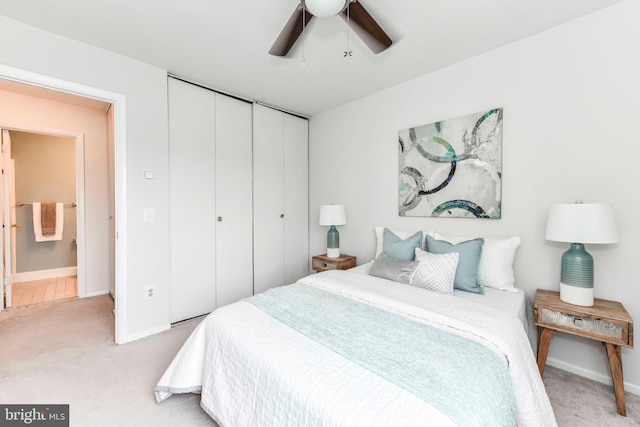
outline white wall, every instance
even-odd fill
[[[579,198],[587,202],[612,202],[615,208],[621,239],[620,244],[588,247],[595,260],[596,297],[622,301],[633,318],[640,319],[640,264],[636,259],[640,231],[635,221],[640,208],[637,186],[640,125],[640,57],[635,53],[640,45],[639,1],[627,0],[596,13],[310,118],[310,247],[312,255],[324,252],[327,229],[317,225],[320,204],[334,203],[345,204],[348,224],[340,228],[342,252],[357,256],[360,264],[374,257],[374,226],[390,226],[400,230],[434,229],[446,235],[521,236],[523,241],[516,258],[516,283],[532,298],[537,288],[558,290],[561,255],[569,245],[544,241],[544,230],[548,205],[555,203],[571,203]],[[398,157],[398,130],[494,108],[504,107],[502,220],[419,218],[402,218],[397,215]],[[557,333],[552,342],[548,363],[603,381],[609,381],[608,362],[601,344]],[[623,364],[627,389],[640,394],[640,352],[623,348]]]
[[[126,96],[126,182],[128,241],[126,261],[127,269],[127,328],[126,335],[130,339],[169,327],[169,277],[168,184],[167,74],[164,70],[97,48],[46,32],[5,17],[0,16],[0,39],[8,41],[0,44],[0,60],[1,64],[116,93]],[[152,223],[143,223],[143,208],[156,208],[156,221]],[[155,300],[144,301],[144,286],[155,285],[157,290]],[[146,170],[155,172],[155,180],[144,180],[144,174]],[[107,153],[105,148],[104,157],[106,162]]]

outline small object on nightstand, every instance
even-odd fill
[[[332,258],[340,258],[339,239],[339,233],[335,226],[338,225],[346,225],[346,217],[344,205],[331,205],[321,205],[320,212],[319,225],[329,225],[330,228],[327,235],[327,252],[326,256]]]
[[[539,327],[540,331],[537,361],[541,377],[543,375],[549,348],[553,334],[557,331],[564,332],[602,342],[607,352],[616,400],[618,414],[626,416],[623,374],[622,369],[621,346],[633,348],[633,320],[621,303],[607,300],[595,299],[592,307],[583,307],[567,303],[561,300],[559,292],[537,289],[534,308],[534,315],[535,325]]]
[[[560,299],[565,302],[581,306],[594,306],[594,287],[593,283],[594,273],[593,258],[585,249],[585,244],[610,244],[618,242],[618,234],[612,205],[604,203],[592,204],[584,204],[579,200],[574,204],[559,204],[553,205],[549,208],[545,236],[546,240],[570,243],[570,248],[562,255],[562,261],[560,287]]]
[[[312,258],[312,267],[316,272],[320,272],[328,270],[346,270],[351,268],[356,267],[356,257],[344,254],[338,257],[329,257],[325,254],[323,255],[317,255]]]

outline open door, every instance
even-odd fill
[[[0,304],[0,309],[9,308],[12,306],[12,269],[13,265],[12,254],[12,232],[15,225],[15,202],[13,202],[14,209],[13,216],[11,215],[12,181],[13,170],[11,162],[11,147],[9,131],[5,129],[2,130],[0,157],[2,169],[1,180],[1,195],[2,239],[0,253],[2,260],[2,283],[3,293],[2,304]]]
[[[109,204],[109,291],[114,301],[116,297],[116,224],[115,218],[116,216],[115,195],[115,146],[114,123],[114,108],[111,104],[107,113],[108,127],[107,125],[108,148]]]
[[[16,219],[16,196],[15,165],[15,161],[12,157],[10,160],[9,183],[10,190],[9,191],[9,207],[10,213],[9,217],[10,221],[10,259],[11,269],[9,273],[10,275],[10,284],[13,284],[16,274],[17,263],[16,248],[16,233],[19,226]],[[8,147],[11,147],[10,142]]]

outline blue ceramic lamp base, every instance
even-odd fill
[[[565,302],[576,305],[583,306],[594,306],[593,269],[593,258],[585,249],[584,245],[579,243],[573,243],[568,251],[563,254],[560,289],[560,299]]]
[[[339,233],[335,226],[332,225],[329,230],[327,234],[327,257],[332,258],[336,258],[340,257],[339,240]]]

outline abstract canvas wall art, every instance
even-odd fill
[[[502,145],[502,128],[503,108],[498,108],[487,111],[407,129],[399,132],[399,216],[459,217],[501,219]]]

